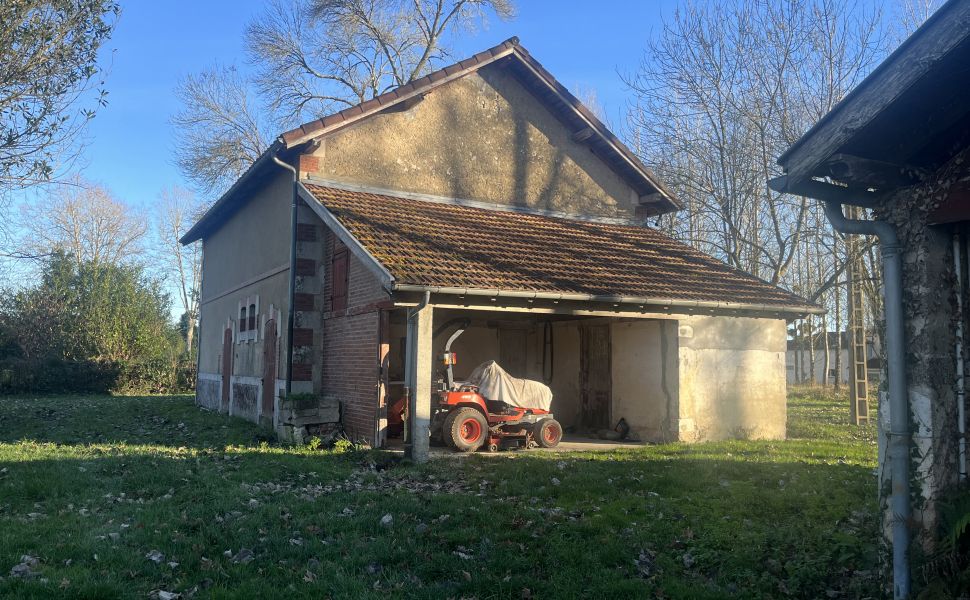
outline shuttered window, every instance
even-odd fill
[[[337,251],[333,255],[331,272],[332,276],[331,310],[335,311],[347,308],[348,298],[348,250],[345,248]]]

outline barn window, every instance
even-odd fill
[[[335,252],[333,256],[331,272],[332,274],[332,291],[331,295],[332,303],[331,310],[335,311],[346,309],[348,302],[348,252],[346,247]]]
[[[257,309],[255,303],[251,303],[249,306],[248,327],[249,331],[255,331],[257,328]]]
[[[244,306],[240,308],[239,325],[239,332],[241,333],[247,331],[247,308]]]

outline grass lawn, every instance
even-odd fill
[[[790,395],[788,442],[743,441],[568,454],[532,452],[438,460],[427,466],[405,465],[380,452],[334,452],[274,446],[251,424],[198,410],[190,397],[78,397],[0,398],[0,598],[157,598],[159,590],[197,598],[356,598],[396,596],[426,598],[778,598],[850,598],[878,596],[874,429],[848,426],[847,402],[806,390]],[[30,556],[19,570],[25,577],[7,575]]]

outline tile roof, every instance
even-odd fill
[[[488,289],[638,297],[654,299],[735,303],[774,307],[781,312],[815,312],[819,309],[796,295],[733,268],[652,228],[474,207],[317,185],[303,181],[303,185],[392,276],[397,284],[443,287]]]

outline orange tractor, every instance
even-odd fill
[[[432,440],[442,443],[460,452],[472,452],[484,447],[490,451],[515,448],[556,447],[562,439],[563,429],[550,410],[552,394],[548,387],[539,382],[511,377],[493,360],[478,366],[465,382],[454,381],[453,367],[458,358],[451,351],[452,344],[464,332],[469,322],[463,321],[449,338],[444,349],[443,363],[446,368],[446,378],[439,381],[439,389],[431,425]]]

